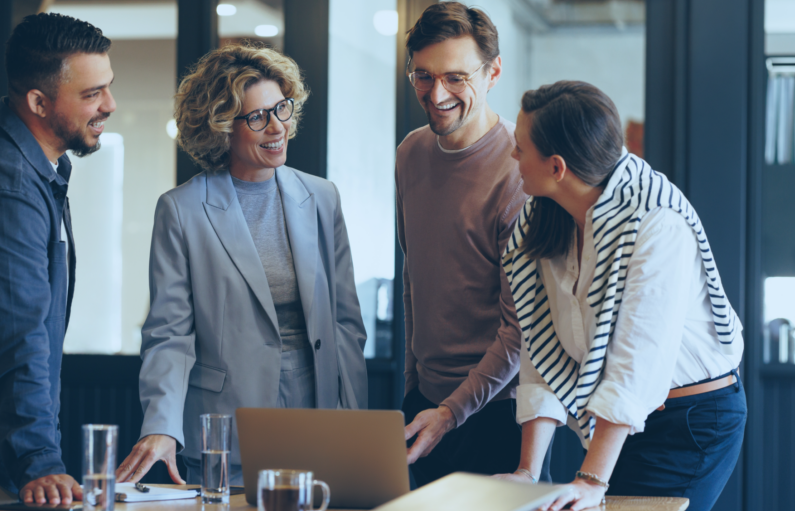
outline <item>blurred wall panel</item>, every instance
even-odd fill
[[[75,272],[76,282],[71,318],[64,345],[64,353],[115,353],[121,351],[122,245],[122,227],[124,148],[122,135],[105,132],[100,138],[101,148],[88,158],[78,158],[69,152],[73,167],[68,193],[73,225],[77,263]]]

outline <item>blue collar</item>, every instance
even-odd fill
[[[50,182],[56,179],[56,175],[51,164],[44,153],[40,145],[28,128],[10,106],[8,98],[4,97],[0,99],[0,130],[4,131],[31,165],[45,181]],[[58,182],[57,184],[64,185],[68,183],[71,174],[72,166],[68,156],[64,154],[58,158],[58,175],[63,178],[64,183]]]

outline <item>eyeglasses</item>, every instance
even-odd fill
[[[432,89],[437,78],[441,80],[443,87],[448,91],[452,93],[460,93],[464,91],[469,80],[479,72],[486,64],[485,62],[472,73],[467,76],[462,74],[452,73],[437,76],[423,71],[417,71],[408,73],[408,68],[412,59],[409,59],[407,70],[408,77],[412,86],[417,90],[422,91],[428,91]]]
[[[294,98],[286,98],[276,104],[273,108],[267,109],[261,109],[255,110],[243,116],[234,117],[235,120],[241,119],[245,119],[249,128],[255,132],[264,130],[269,124],[272,112],[277,119],[282,122],[286,122],[292,117],[294,108]]]

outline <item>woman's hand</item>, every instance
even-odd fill
[[[571,504],[570,510],[577,511],[600,506],[600,505],[607,489],[597,484],[588,482],[582,479],[575,479],[573,482],[563,486],[565,491],[558,499],[551,503],[538,508],[542,511],[557,511],[564,508],[565,505]]]
[[[116,471],[116,482],[138,482],[151,468],[156,462],[162,460],[166,465],[172,481],[177,484],[186,484],[179,474],[176,462],[176,441],[173,437],[166,435],[149,435],[140,440],[133,448],[131,453],[122,463]]]
[[[492,476],[493,478],[503,480],[514,482],[524,483],[529,484],[534,484],[537,482],[532,479],[532,477],[524,473],[506,473],[504,474],[496,474]]]

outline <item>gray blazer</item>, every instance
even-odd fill
[[[145,417],[140,437],[160,433],[173,436],[184,449],[181,454],[198,459],[200,455],[200,413],[233,414],[238,407],[277,407],[281,364],[281,344],[276,313],[265,273],[243,215],[229,172],[215,173],[201,173],[183,185],[162,195],[157,204],[150,256],[150,311],[142,330],[140,397]],[[356,293],[350,249],[338,191],[333,183],[284,166],[275,169],[309,337],[315,352],[316,395],[318,408],[367,408],[367,377],[363,349],[366,337]],[[232,464],[241,463],[235,426],[233,427]]]

